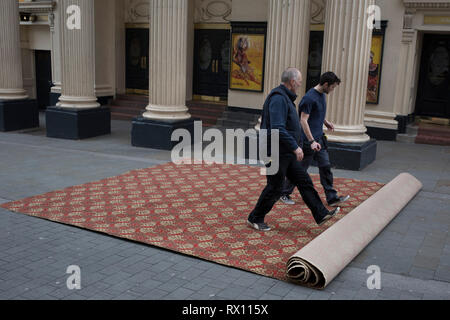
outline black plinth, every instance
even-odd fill
[[[371,139],[371,140],[365,143],[336,143],[328,142],[329,150],[330,160],[333,167],[339,169],[344,169],[348,170],[359,171],[363,169],[376,160],[377,143],[375,139]]]
[[[192,119],[174,122],[165,122],[146,119],[142,117],[138,117],[132,120],[132,146],[146,148],[165,150],[172,150],[181,141],[171,141],[172,135],[173,132],[178,129],[184,129],[188,130],[194,142],[194,119]]]
[[[111,134],[111,115],[109,107],[102,107],[90,109],[70,109],[54,107],[49,107],[46,111],[46,117],[47,137],[74,140],[80,140],[108,134]]]
[[[407,126],[415,121],[415,115],[413,114],[409,114],[411,115],[399,115],[394,119],[398,121],[398,133],[401,134],[405,134],[407,131]]]
[[[5,132],[9,131],[13,131],[32,128],[39,127],[39,114],[37,102],[35,100],[27,99],[22,100],[0,100],[0,131]]]
[[[396,129],[390,129],[374,127],[367,127],[367,134],[373,139],[377,140],[392,141],[396,141],[398,130]]]
[[[50,106],[56,106],[57,102],[58,104],[59,98],[61,95],[60,93],[56,93],[50,92]]]

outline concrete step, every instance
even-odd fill
[[[144,95],[129,95],[120,94],[116,95],[116,100],[136,101],[143,103],[148,104],[149,100],[149,97]]]
[[[239,128],[245,130],[249,129],[253,129],[256,124],[256,123],[246,121],[242,121],[226,119],[220,119],[217,121],[217,125],[226,128],[233,129],[237,129]]]
[[[111,112],[114,113],[120,113],[132,115],[137,115],[141,114],[145,112],[145,107],[143,108],[130,108],[118,106],[110,106]]]
[[[215,119],[222,117],[223,112],[214,110],[200,109],[189,108],[189,113],[192,114],[206,116],[213,116],[217,118]]]
[[[113,100],[110,104],[112,106],[116,106],[128,108],[139,108],[143,109],[149,104],[147,103],[137,101],[129,100],[125,100],[115,99],[117,100]]]
[[[111,112],[111,119],[114,120],[121,120],[132,121],[136,116],[128,114],[113,112]]]
[[[397,140],[395,141],[402,143],[406,143],[413,144],[415,143],[416,135],[417,134],[397,134]]]
[[[222,118],[226,119],[239,120],[243,120],[250,121],[254,122],[255,120],[257,122],[260,116],[261,115],[251,113],[243,112],[229,111],[224,112],[224,113]]]
[[[429,136],[444,137],[447,139],[450,139],[450,126],[439,125],[429,124],[420,124],[419,127],[419,135]]]
[[[409,135],[414,135],[416,136],[418,134],[419,126],[414,124],[411,124],[406,127],[406,134]]]

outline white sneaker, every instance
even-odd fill
[[[284,204],[291,205],[295,205],[295,202],[289,197],[291,196],[283,196],[280,198],[281,202],[283,202]]]

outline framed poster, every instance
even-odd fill
[[[381,79],[382,66],[383,58],[384,44],[385,32],[387,25],[387,21],[381,21],[381,29],[374,29],[373,33],[369,65],[369,74],[367,92],[367,104],[379,104],[379,98]]]
[[[232,22],[231,47],[231,62],[229,86],[231,90],[239,90],[246,91],[263,92],[264,88],[264,77],[265,57],[266,39],[267,23],[245,22]]]

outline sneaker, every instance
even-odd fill
[[[283,196],[280,198],[281,202],[285,203],[283,204],[291,205],[295,205],[295,202],[291,199],[289,195],[287,196]]]
[[[271,229],[267,224],[263,222],[264,223],[253,223],[248,220],[247,223],[249,226],[259,231],[270,231]]]
[[[340,212],[340,207],[337,207],[337,208],[331,211],[319,222],[318,223],[319,226],[321,226],[327,221],[333,217]]]
[[[350,198],[350,195],[346,195],[348,196],[342,196],[335,199],[329,202],[328,203],[329,206],[333,206],[333,207],[337,206],[342,203],[346,201]]]

